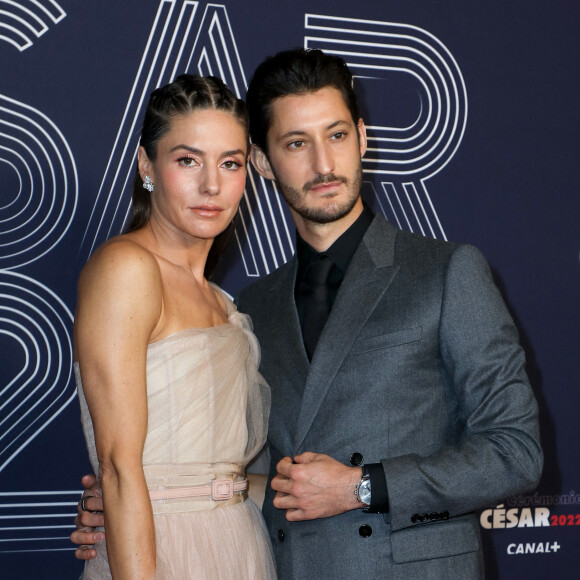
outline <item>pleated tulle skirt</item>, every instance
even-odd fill
[[[219,509],[154,515],[157,549],[157,580],[276,580],[274,557],[261,512],[250,499],[241,503],[225,506]],[[97,545],[98,557],[86,563],[82,580],[106,580],[111,578],[104,543]]]
[[[240,503],[218,509],[176,514],[161,514],[155,517],[157,545],[157,580],[191,579],[208,580],[234,579],[247,580],[276,580],[276,573],[272,550],[261,512],[250,499]]]

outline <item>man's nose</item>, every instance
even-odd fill
[[[334,156],[330,145],[326,143],[316,144],[313,150],[313,168],[316,173],[320,175],[326,175],[334,172],[335,170]]]

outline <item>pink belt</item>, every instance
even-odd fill
[[[152,500],[175,499],[193,497],[207,497],[214,501],[230,500],[236,492],[242,492],[246,490],[249,482],[245,479],[235,482],[228,478],[213,480],[210,485],[205,485],[155,490],[149,491],[150,499]]]

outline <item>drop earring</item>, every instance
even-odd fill
[[[150,176],[148,175],[147,175],[143,183],[143,188],[149,192],[152,193],[154,190],[154,185]]]

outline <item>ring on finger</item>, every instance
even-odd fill
[[[102,513],[102,511],[96,510],[91,510],[87,507],[86,502],[91,496],[87,495],[87,496],[82,497],[80,503],[81,509],[86,512],[89,512],[94,514],[98,514]]]

